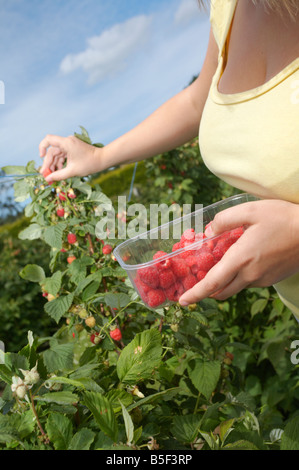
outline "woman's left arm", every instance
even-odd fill
[[[212,297],[218,300],[224,300],[248,287],[266,287],[274,284],[294,274],[299,271],[299,205],[281,200],[261,200],[243,204],[228,209],[217,214],[207,230],[206,236],[216,236],[226,231],[242,226],[247,229],[235,244],[231,246],[221,259],[207,274],[205,278],[188,291],[182,295],[179,301],[183,307],[208,297]]]

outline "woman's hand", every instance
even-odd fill
[[[100,171],[101,149],[85,143],[73,136],[67,137],[66,138],[52,135],[47,135],[41,142],[39,146],[40,156],[44,159],[43,164],[40,170],[41,175],[48,167],[51,171],[53,173],[45,178],[48,182],[65,180],[74,176],[86,176]]]
[[[183,306],[197,302],[208,297],[212,297],[218,300],[224,300],[248,287],[266,287],[274,284],[294,274],[299,271],[299,205],[284,201],[276,200],[260,200],[233,207],[219,213],[209,227],[206,236],[215,236],[232,229],[242,226],[247,229],[235,244],[230,247],[223,257],[207,274],[205,278],[188,291],[182,295],[179,301]]]

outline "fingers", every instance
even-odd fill
[[[227,296],[233,295],[243,289],[247,283],[239,275],[242,265],[242,259],[239,252],[240,250],[235,245],[230,248],[219,262],[208,272],[203,280],[198,283],[191,289],[186,292],[180,297],[179,302],[183,307],[193,303],[196,303],[208,297],[214,297],[220,300],[227,298]]]
[[[239,227],[251,225],[253,222],[253,218],[255,213],[256,205],[259,201],[253,201],[240,205],[229,208],[220,212],[215,216],[213,221],[206,227],[205,235],[208,237],[216,236],[226,231],[232,230]]]
[[[60,148],[61,151],[65,150],[64,148],[65,138],[57,136],[51,135],[47,135],[40,143],[39,147],[40,157],[42,158],[46,156],[47,150],[50,147],[55,147]]]

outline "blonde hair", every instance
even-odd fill
[[[270,10],[278,12],[281,14],[285,11],[287,11],[291,17],[292,19],[296,19],[297,16],[299,12],[299,0],[251,0],[255,5],[259,3],[262,3],[266,9],[270,9]],[[199,5],[201,6],[205,6],[206,0],[198,0]]]

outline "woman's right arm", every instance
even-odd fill
[[[44,160],[40,172],[43,173],[48,167],[53,173],[45,179],[57,181],[69,178],[73,176],[85,176],[102,171],[108,168],[121,164],[143,160],[175,148],[189,141],[198,135],[200,121],[211,83],[212,78],[217,68],[218,54],[218,47],[211,31],[206,57],[200,75],[193,83],[165,103],[141,123],[131,130],[102,148],[94,147],[83,142],[73,136],[64,138],[59,136],[47,135],[39,145],[40,155]],[[65,160],[67,163],[64,167]]]

